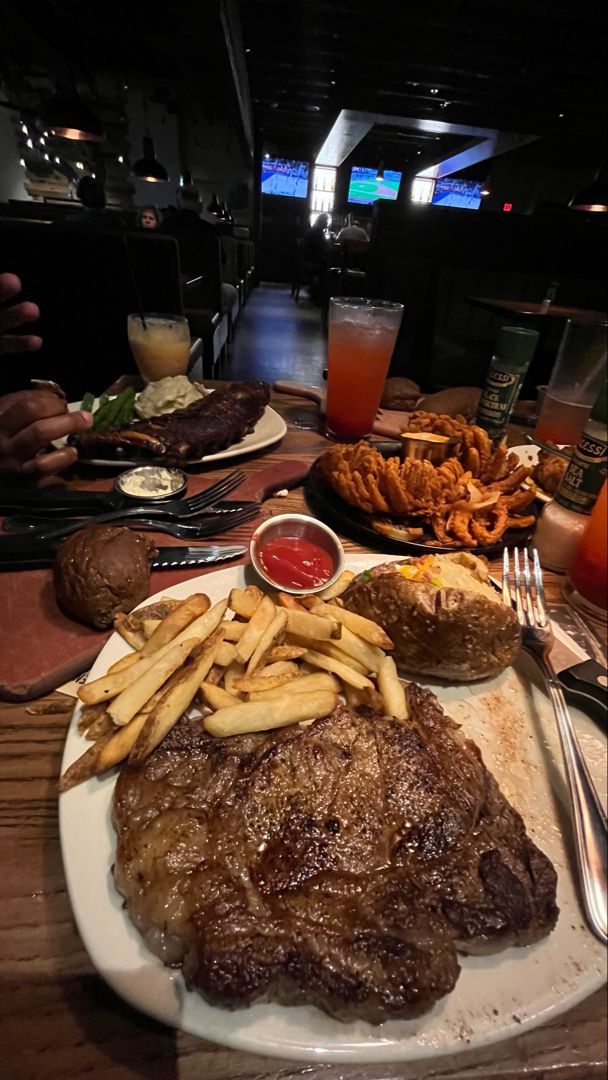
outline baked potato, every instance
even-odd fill
[[[364,572],[356,578],[342,597],[345,608],[380,623],[395,644],[394,659],[402,671],[466,682],[495,675],[514,662],[521,646],[521,631],[514,611],[503,604],[500,594],[490,585],[487,560],[463,552],[424,556],[401,563],[388,563]]]

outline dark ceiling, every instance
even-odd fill
[[[590,0],[578,5],[569,0],[438,0],[429,5],[380,0],[365,4],[336,0],[240,0],[256,132],[265,151],[314,157],[341,108],[435,119],[537,135],[541,140],[534,153],[546,156],[551,164],[566,152],[576,156],[578,165],[593,163],[603,156],[606,120],[607,5]],[[387,164],[417,164],[424,142],[394,129],[370,133],[366,149],[374,153],[379,145]]]

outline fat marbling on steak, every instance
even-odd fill
[[[238,442],[253,429],[262,415],[270,397],[268,384],[259,380],[244,380],[219,389],[184,408],[146,420],[137,420],[123,428],[111,428],[97,432],[92,430],[73,436],[70,441],[77,447],[81,456],[85,458],[130,456],[161,457],[170,462],[184,462],[221,450]]]
[[[342,1020],[361,1018],[372,1022],[418,1016],[453,989],[459,974],[457,952],[482,953],[533,942],[550,932],[556,921],[556,875],[551,863],[527,836],[523,820],[501,793],[475,745],[464,739],[430,692],[413,685],[408,690],[410,720],[402,721],[344,707],[309,726],[218,740],[204,733],[200,720],[183,720],[143,765],[123,768],[115,790],[113,818],[118,838],[114,877],[130,916],[151,949],[167,963],[182,967],[186,982],[212,1004],[234,1009],[260,1001],[316,1005]]]

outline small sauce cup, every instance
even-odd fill
[[[120,474],[114,481],[114,489],[126,498],[141,503],[155,503],[183,497],[187,489],[188,478],[182,470],[165,466],[149,465],[142,465],[128,470]]]
[[[403,432],[401,436],[401,454],[402,460],[412,459],[417,460],[428,460],[433,464],[438,464],[455,454],[459,440],[455,438],[427,432]]]
[[[275,589],[295,595],[303,595],[320,592],[332,584],[343,570],[344,562],[344,552],[340,539],[328,526],[309,516],[297,514],[285,514],[266,520],[255,530],[250,545],[250,555],[251,561],[259,577],[268,585]],[[264,546],[281,538],[309,542],[321,549],[331,562],[332,570],[326,580],[316,586],[306,585],[301,587],[291,586],[273,578],[260,559],[260,553]]]

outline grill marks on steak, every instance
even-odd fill
[[[270,999],[287,1004],[312,1003],[341,1019],[360,1018],[373,1022],[420,1015],[454,987],[458,974],[457,952],[495,951],[512,944],[528,944],[549,932],[557,919],[555,869],[527,836],[522,819],[502,795],[475,745],[465,740],[428,690],[409,686],[409,722],[344,708],[308,727],[218,740],[204,734],[199,721],[183,720],[140,768],[125,767],[118,778],[114,800],[114,822],[118,838],[114,878],[132,919],[152,949],[168,963],[182,965],[187,982],[213,1004],[234,1008]]]
[[[270,394],[268,384],[258,380],[247,380],[217,390],[182,409],[147,420],[139,420],[121,429],[113,428],[99,432],[89,431],[73,437],[72,441],[82,456],[118,456],[118,453],[162,457],[171,462],[182,462],[221,450],[239,441],[255,427],[269,401]]]

